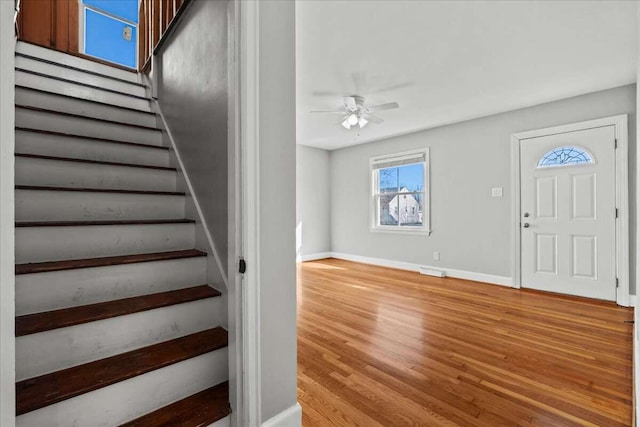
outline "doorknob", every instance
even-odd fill
[[[530,216],[531,215],[527,212],[525,212],[523,216],[525,217],[525,218]]]
[[[528,223],[524,223],[523,226],[525,228],[529,228],[530,226],[530,224]]]

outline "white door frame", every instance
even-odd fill
[[[260,131],[259,133],[259,54],[260,50],[259,35],[259,19],[260,5],[258,1],[236,0],[236,22],[240,26],[238,37],[239,50],[237,60],[238,72],[237,77],[239,96],[239,121],[238,134],[240,149],[240,171],[238,175],[241,201],[241,246],[238,254],[247,260],[248,266],[242,278],[241,296],[242,348],[240,353],[242,370],[242,405],[241,426],[258,427],[261,423],[261,370],[260,347],[260,260],[259,255],[260,240],[259,201],[260,197],[259,174]]]
[[[1,95],[0,100],[0,427],[10,427],[15,425],[15,331],[14,327],[15,313],[15,230],[14,213],[15,207],[14,168],[15,117],[14,112],[14,80],[15,76],[14,61],[16,41],[14,29],[15,4],[11,1],[0,1],[0,91]]]
[[[616,294],[616,304],[626,307],[630,306],[629,283],[629,184],[628,161],[628,121],[627,114],[615,116],[524,132],[516,133],[511,136],[512,205],[512,217],[511,221],[513,254],[512,263],[512,270],[513,288],[521,288],[521,263],[522,259],[521,236],[521,185],[520,146],[522,140],[538,137],[608,126],[614,126],[617,147],[615,155],[616,208],[618,209],[618,217],[616,221],[616,268],[618,283]]]

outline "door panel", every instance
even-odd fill
[[[536,273],[557,274],[557,235],[551,234],[536,234],[536,256],[537,262]]]
[[[536,179],[536,216],[540,219],[557,219],[557,181],[556,177],[540,177]]]
[[[78,38],[79,34],[78,13],[78,2],[68,0],[21,0],[21,4],[18,19],[19,39],[26,42],[70,53],[78,53]]]
[[[521,140],[521,247],[522,287],[608,300],[616,300],[615,191],[615,130],[612,125],[598,128]]]
[[[597,255],[596,250],[597,246],[596,241],[596,236],[580,236],[572,235],[572,266],[573,264],[572,273],[573,277],[593,279],[597,281]]]
[[[572,182],[571,194],[572,202],[572,212],[571,219],[596,220],[596,178],[595,174],[591,173],[590,174],[572,175]]]

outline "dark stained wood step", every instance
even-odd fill
[[[206,256],[206,253],[195,249],[153,253],[93,258],[34,263],[16,264],[15,271],[15,275],[68,270],[74,269],[102,267],[117,265],[170,260]]]
[[[164,146],[160,146],[117,140],[110,139],[90,136],[86,136],[68,133],[37,129],[28,128],[24,127],[16,127],[15,130],[19,131],[36,133],[45,134],[59,136],[67,138],[73,138],[90,140],[94,141],[118,144],[129,145],[144,148],[164,150],[166,151],[170,149]]]
[[[47,74],[17,67],[16,66],[15,71],[23,72],[29,74],[35,75],[41,77],[59,81],[89,88],[105,92],[108,92],[120,95],[143,100],[151,102],[150,98],[143,96],[139,96],[115,90],[89,84]]]
[[[92,160],[80,159],[61,157],[32,154],[26,154],[16,153],[14,157],[39,159],[48,160],[81,163],[85,163],[99,165],[110,166],[127,167],[149,169],[168,171],[172,172],[176,172],[176,169],[171,167],[147,165],[134,164],[117,162],[112,162]]]
[[[205,427],[227,416],[231,413],[231,408],[229,402],[229,385],[227,381],[220,384],[188,397],[124,424],[120,427],[146,427],[150,426],[159,427]]]
[[[101,118],[86,116],[74,113],[66,112],[31,106],[15,104],[15,108],[18,109],[27,110],[62,116],[70,117],[89,121],[98,122],[135,128],[156,132],[162,132],[162,130],[154,126],[148,126],[123,122]]]
[[[174,224],[188,224],[195,223],[195,220],[187,219],[156,219],[152,220],[112,220],[90,221],[20,221],[15,223],[15,227],[54,227],[77,226],[107,226],[130,225],[151,225]]]
[[[19,190],[53,191],[83,192],[119,193],[124,194],[158,195],[179,196],[185,196],[184,192],[151,191],[145,190],[134,190],[112,189],[82,188],[61,187],[45,186],[16,185],[14,189]]]
[[[15,320],[15,333],[18,337],[65,327],[151,310],[177,304],[209,298],[218,297],[221,293],[207,284],[193,287],[146,295],[62,309],[39,313],[17,316]]]
[[[16,383],[16,414],[21,415],[106,386],[167,366],[226,347],[228,338],[226,329],[219,327],[107,358],[22,381]]]

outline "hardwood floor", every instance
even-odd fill
[[[298,399],[303,407],[303,426],[503,426],[630,426],[632,411],[632,325],[633,311],[605,302],[502,287],[455,279],[440,279],[403,271],[331,259],[300,264],[298,274]]]

